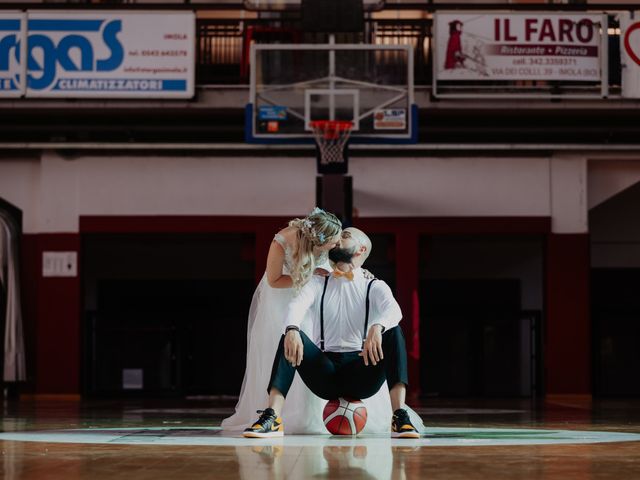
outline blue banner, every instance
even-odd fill
[[[24,95],[28,97],[127,98],[190,98],[194,95],[195,72],[195,16],[193,12],[108,12],[104,11],[60,12],[47,12],[31,11],[26,13],[0,14],[0,96]],[[27,47],[22,42],[23,31],[27,34]],[[26,81],[21,81],[22,70],[26,70]],[[26,57],[26,66],[21,60]]]

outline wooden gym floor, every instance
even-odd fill
[[[194,400],[63,401],[51,400],[4,402],[0,439],[2,479],[90,479],[247,479],[252,480],[285,478],[444,479],[475,479],[490,480],[513,479],[640,479],[640,400],[607,400],[581,401],[566,398],[553,401],[507,400],[427,400],[415,406],[429,428],[428,435],[418,440],[404,440],[375,437],[287,436],[283,439],[251,440],[229,435],[215,427],[230,410],[230,401]]]

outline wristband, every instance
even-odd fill
[[[290,330],[294,330],[298,332],[300,331],[299,327],[298,327],[294,325],[288,325],[285,330],[285,334],[289,332]]]

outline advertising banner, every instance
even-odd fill
[[[435,14],[435,74],[437,80],[544,80],[567,81],[601,81],[601,28],[602,15],[563,13],[486,13],[482,12],[468,13],[449,12]]]
[[[26,13],[20,12],[5,12],[0,13],[0,98],[21,97],[24,92],[26,79],[24,73],[24,69],[19,59],[24,57],[24,52],[21,51],[25,45],[24,38],[26,34]]]
[[[640,12],[627,12],[619,16],[621,33],[620,34],[620,43],[622,74],[622,96],[629,98],[640,98]]]
[[[20,96],[47,98],[190,98],[194,95],[195,72],[195,14],[191,12],[134,12],[76,11],[50,12],[30,11],[25,14],[3,14],[0,18],[0,84],[3,96]],[[26,68],[26,82],[21,82],[20,72]],[[26,35],[27,43],[22,41]]]
[[[381,109],[374,112],[374,130],[386,130],[405,129],[407,125],[407,120],[406,109]]]
[[[195,60],[195,16],[193,12],[28,12],[28,47],[29,55],[27,96],[31,97],[164,98],[188,98],[193,96]]]

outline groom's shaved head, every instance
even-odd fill
[[[368,257],[371,252],[372,248],[372,244],[368,236],[362,231],[354,227],[349,227],[344,229],[342,233],[342,238],[350,238],[354,240],[358,244],[366,249],[362,254],[362,261],[364,262]]]

